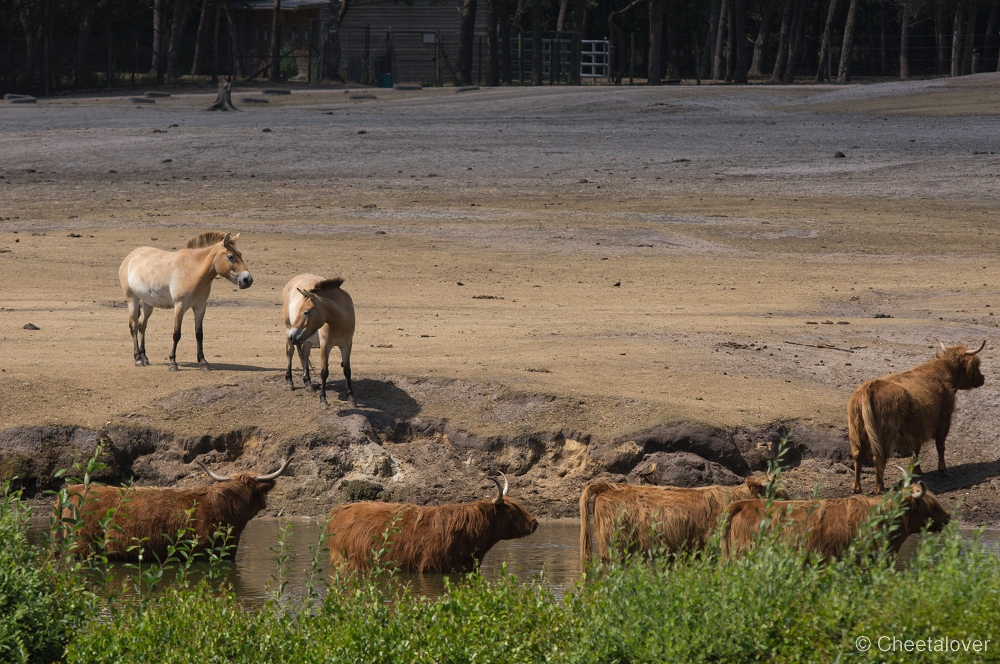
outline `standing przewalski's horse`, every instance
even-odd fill
[[[897,452],[918,454],[924,442],[933,438],[938,452],[938,470],[941,475],[947,475],[944,453],[958,390],[966,390],[981,387],[985,380],[980,370],[980,358],[976,356],[985,346],[985,340],[977,350],[971,351],[964,346],[946,347],[939,341],[941,349],[933,358],[908,371],[893,374],[865,382],[852,394],[848,405],[849,435],[855,470],[853,493],[861,493],[861,470],[863,462],[871,460],[875,468],[877,494],[884,491],[883,477],[886,461]],[[919,464],[914,470],[921,473]]]
[[[173,344],[169,359],[169,371],[177,371],[176,352],[180,338],[183,315],[189,308],[194,310],[197,359],[203,370],[210,370],[203,351],[203,321],[212,282],[219,275],[231,281],[241,289],[249,288],[254,281],[235,245],[238,236],[216,232],[207,232],[190,239],[182,250],[172,252],[150,247],[141,247],[134,250],[124,259],[119,270],[120,282],[129,305],[130,321],[129,326],[133,341],[135,366],[150,365],[145,348],[145,332],[149,318],[154,308],[174,309]]]
[[[289,389],[294,389],[292,377],[292,364],[294,349],[298,348],[303,371],[304,384],[315,389],[311,381],[309,370],[309,355],[312,347],[319,345],[322,359],[320,381],[320,406],[327,408],[326,383],[329,373],[329,357],[332,346],[338,346],[341,352],[342,360],[341,364],[346,382],[348,398],[352,406],[356,406],[351,379],[350,357],[355,329],[355,315],[353,302],[349,294],[341,288],[343,278],[326,279],[312,274],[304,274],[292,278],[286,285],[282,294],[284,321],[287,333],[286,342],[286,351],[288,363],[285,377]]]

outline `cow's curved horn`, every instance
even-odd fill
[[[965,353],[966,356],[973,356],[977,354],[982,351],[985,347],[987,341],[985,338],[981,345],[977,350],[973,351],[966,350]]]
[[[258,481],[266,481],[273,480],[279,477],[283,472],[287,466],[290,459],[282,459],[279,469],[269,474],[264,475],[260,475],[255,478]]]
[[[212,479],[216,481],[227,481],[231,479],[231,476],[217,475],[207,467],[204,463],[199,460],[195,462],[209,474]]]
[[[904,488],[910,486],[910,482],[913,476],[909,474],[907,470],[897,464],[891,464],[900,470],[906,480],[904,484]]]
[[[498,493],[492,502],[495,505],[500,504],[507,493],[509,488],[509,483],[505,475],[501,471],[500,476],[503,477],[504,482],[502,487],[498,478],[490,478],[496,484]]]
[[[947,350],[947,348],[943,342],[938,338],[937,337],[933,337],[939,344],[941,348],[942,352]]]
[[[923,481],[919,481],[914,485],[911,488],[912,493],[911,494],[912,499],[919,500],[923,496],[926,491],[926,486]]]

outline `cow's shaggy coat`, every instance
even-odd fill
[[[659,552],[670,553],[700,548],[716,528],[720,516],[732,501],[763,496],[767,493],[768,478],[751,476],[743,485],[690,488],[630,485],[595,482],[585,487],[579,502],[581,523],[580,540],[581,560],[586,564],[590,559],[592,543],[596,541],[601,560],[607,562],[610,558],[612,543],[623,552],[650,554]],[[787,498],[787,494],[779,490],[776,495]]]
[[[197,538],[196,550],[203,552],[217,530],[232,527],[232,544],[238,545],[242,532],[248,521],[266,506],[266,495],[275,485],[275,480],[285,469],[288,461],[283,461],[278,471],[267,475],[244,473],[230,477],[216,475],[207,469],[217,483],[188,489],[174,488],[94,486],[72,485],[66,488],[70,503],[62,509],[62,520],[83,522],[75,534],[78,554],[86,556],[94,544],[106,536],[100,523],[112,509],[113,515],[106,532],[108,542],[105,551],[111,560],[137,560],[141,551],[145,560],[166,559],[169,543],[177,541],[179,532],[184,539]],[[234,559],[236,549],[234,545],[230,554]],[[193,510],[190,520],[187,513]]]
[[[496,498],[465,504],[448,504],[434,507],[395,503],[363,502],[341,505],[331,511],[327,531],[331,567],[362,571],[371,571],[374,561],[373,552],[385,547],[385,552],[377,563],[409,572],[454,572],[471,571],[482,562],[484,556],[498,541],[523,537],[534,533],[538,521],[516,500],[505,496],[507,485],[505,477],[503,489],[499,485]]]
[[[944,347],[931,359],[908,371],[893,374],[865,382],[852,394],[848,406],[848,421],[850,442],[855,472],[853,493],[861,493],[861,473],[864,462],[875,466],[876,493],[884,492],[884,471],[888,459],[896,455],[918,454],[925,441],[933,439],[937,449],[939,474],[947,475],[944,453],[955,405],[957,391],[977,388],[985,384],[977,354],[985,347],[985,340],[978,350],[970,351],[964,346]],[[919,465],[914,470],[921,472]]]
[[[796,545],[827,559],[841,557],[847,550],[863,523],[889,507],[889,502],[881,497],[852,496],[847,498],[800,501],[774,501],[769,504],[759,499],[738,501],[731,504],[727,511],[726,546],[730,554],[738,554],[752,547],[765,515],[769,521],[765,526]],[[904,489],[902,504],[904,511],[890,539],[891,550],[896,554],[909,534],[917,533],[927,525],[932,532],[938,532],[950,521],[950,515],[923,483],[919,482]]]

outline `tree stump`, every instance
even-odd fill
[[[232,82],[228,81],[220,87],[217,95],[212,105],[206,110],[215,111],[227,111],[231,110],[236,111],[240,110],[234,106],[231,98],[232,88]]]

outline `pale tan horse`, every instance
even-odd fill
[[[309,356],[311,348],[318,345],[321,353],[320,405],[324,408],[328,406],[326,395],[326,383],[329,373],[329,356],[333,345],[340,349],[348,397],[352,406],[356,406],[351,379],[350,357],[355,329],[355,315],[353,302],[349,294],[341,288],[342,278],[325,279],[314,274],[304,274],[292,278],[283,289],[282,297],[284,321],[287,333],[286,348],[288,363],[285,378],[289,389],[294,389],[292,377],[292,364],[294,349],[298,348],[303,371],[303,380],[306,386],[314,389],[309,372]]]
[[[203,370],[210,370],[203,351],[203,321],[213,280],[218,276],[226,278],[242,289],[249,288],[254,281],[235,245],[238,236],[216,232],[207,232],[190,239],[184,248],[174,252],[148,247],[141,247],[134,250],[124,259],[119,270],[120,282],[129,306],[130,319],[129,326],[133,341],[135,366],[150,365],[145,349],[145,331],[150,316],[154,308],[174,309],[173,344],[169,359],[169,370],[177,371],[176,352],[181,333],[183,315],[189,308],[194,310],[198,362]]]

